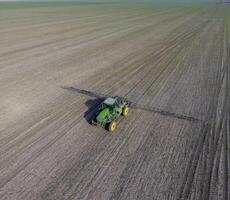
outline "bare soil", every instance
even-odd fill
[[[77,4],[61,6],[55,4],[51,6],[17,6],[0,10],[0,151],[0,200],[57,200],[68,199],[101,200],[106,199],[153,200],[230,200],[230,185],[229,181],[230,169],[230,67],[230,18],[228,5],[167,5]],[[114,133],[89,125],[88,120],[93,114],[97,105],[96,99],[67,88],[80,88],[113,96],[120,95],[147,107],[153,107],[152,111],[140,109],[131,109],[129,116],[121,121]]]

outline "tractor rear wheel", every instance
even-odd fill
[[[117,125],[116,121],[112,121],[109,125],[109,131],[112,132],[116,129]]]
[[[123,116],[127,116],[129,112],[129,110],[128,106],[126,106],[124,107],[122,112]]]

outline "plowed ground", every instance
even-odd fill
[[[228,5],[176,5],[161,5],[81,4],[65,5],[48,5],[4,7],[0,11],[0,158],[0,199],[7,200],[58,199],[117,199],[138,200],[142,199],[171,200],[226,200],[230,198],[229,169],[230,140],[229,136],[230,124],[230,48],[230,18]],[[81,88],[109,95],[121,95],[144,106],[153,107],[153,112],[139,109],[131,109],[129,116],[120,122],[116,131],[112,134],[101,128],[91,126],[88,122],[98,104],[98,100],[70,89]]]

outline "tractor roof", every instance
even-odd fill
[[[104,104],[111,106],[115,104],[114,103],[117,101],[113,98],[109,97],[104,100]]]

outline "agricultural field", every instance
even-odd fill
[[[0,3],[0,159],[0,200],[82,200],[124,200],[230,200],[230,75],[230,4],[167,4],[63,3]],[[89,120],[100,102],[95,98],[77,92],[82,89],[111,96],[120,95],[138,103],[144,107],[152,107],[152,111],[141,109],[131,109],[128,117],[121,120],[116,131],[111,133],[101,128],[90,125]]]

